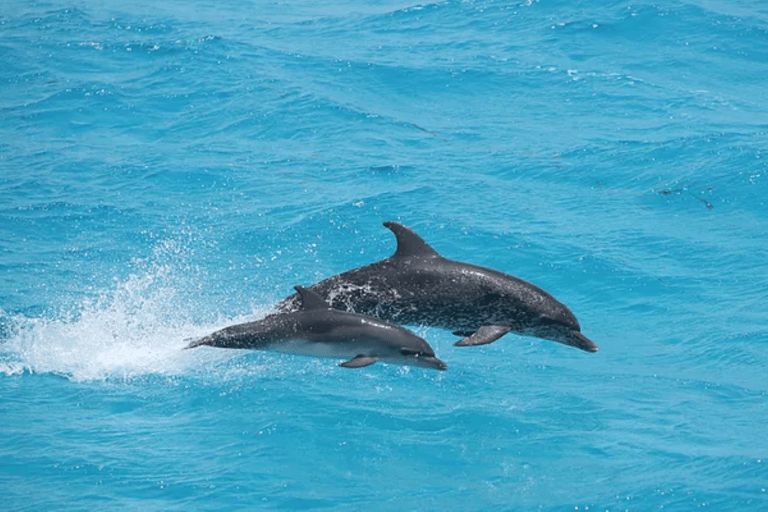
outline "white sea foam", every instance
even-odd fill
[[[246,317],[218,320],[212,324],[202,325],[195,323],[179,300],[172,285],[174,271],[170,266],[158,265],[141,275],[131,276],[111,290],[101,293],[98,297],[86,300],[54,318],[32,318],[20,315],[10,317],[3,315],[8,321],[9,337],[0,346],[0,372],[9,375],[27,373],[52,373],[77,381],[113,379],[128,379],[151,375],[160,376],[174,376],[184,374],[203,364],[216,364],[239,355],[228,351],[184,351],[189,339],[204,336],[228,324],[246,321]],[[250,320],[266,313],[266,307],[247,316]]]

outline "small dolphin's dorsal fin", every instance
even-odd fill
[[[302,310],[323,309],[331,309],[331,306],[317,293],[309,288],[298,286],[294,286],[295,290],[301,295],[302,301]]]
[[[393,258],[399,258],[412,257],[416,256],[423,257],[439,257],[440,255],[418,235],[407,227],[395,222],[385,222],[383,225],[391,230],[395,234],[397,241],[397,248]]]

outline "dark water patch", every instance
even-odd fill
[[[683,195],[687,195],[700,202],[709,210],[713,210],[714,205],[702,197],[693,193],[689,190],[681,188],[675,189],[665,189],[657,192],[662,196]],[[707,193],[714,191],[714,187],[710,187],[702,190],[702,192]]]

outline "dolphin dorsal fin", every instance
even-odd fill
[[[294,286],[295,290],[301,295],[302,301],[302,310],[323,309],[331,309],[331,306],[317,293],[309,288],[298,286]]]
[[[385,222],[383,225],[391,230],[395,234],[397,241],[397,248],[393,258],[399,258],[412,257],[416,256],[423,257],[439,257],[440,255],[418,235],[407,227],[395,222]]]

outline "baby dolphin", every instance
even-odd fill
[[[295,286],[303,302],[297,311],[283,314],[272,314],[261,320],[227,327],[199,340],[191,342],[187,348],[193,348],[205,345],[222,348],[265,350],[313,356],[349,359],[339,365],[346,368],[359,368],[371,365],[378,361],[436,369],[446,371],[447,365],[436,357],[433,350],[427,342],[404,328],[369,316],[334,309],[315,292],[307,288]]]
[[[462,338],[455,346],[472,346],[492,343],[509,332],[556,341],[589,352],[597,352],[598,346],[582,334],[579,322],[570,310],[544,290],[522,279],[491,269],[444,258],[413,231],[398,223],[385,221],[384,225],[392,231],[397,239],[397,250],[391,257],[326,279],[310,287],[335,308],[369,315],[398,324],[431,326],[449,329]],[[298,296],[292,295],[278,304],[278,311],[295,311],[298,306]]]

